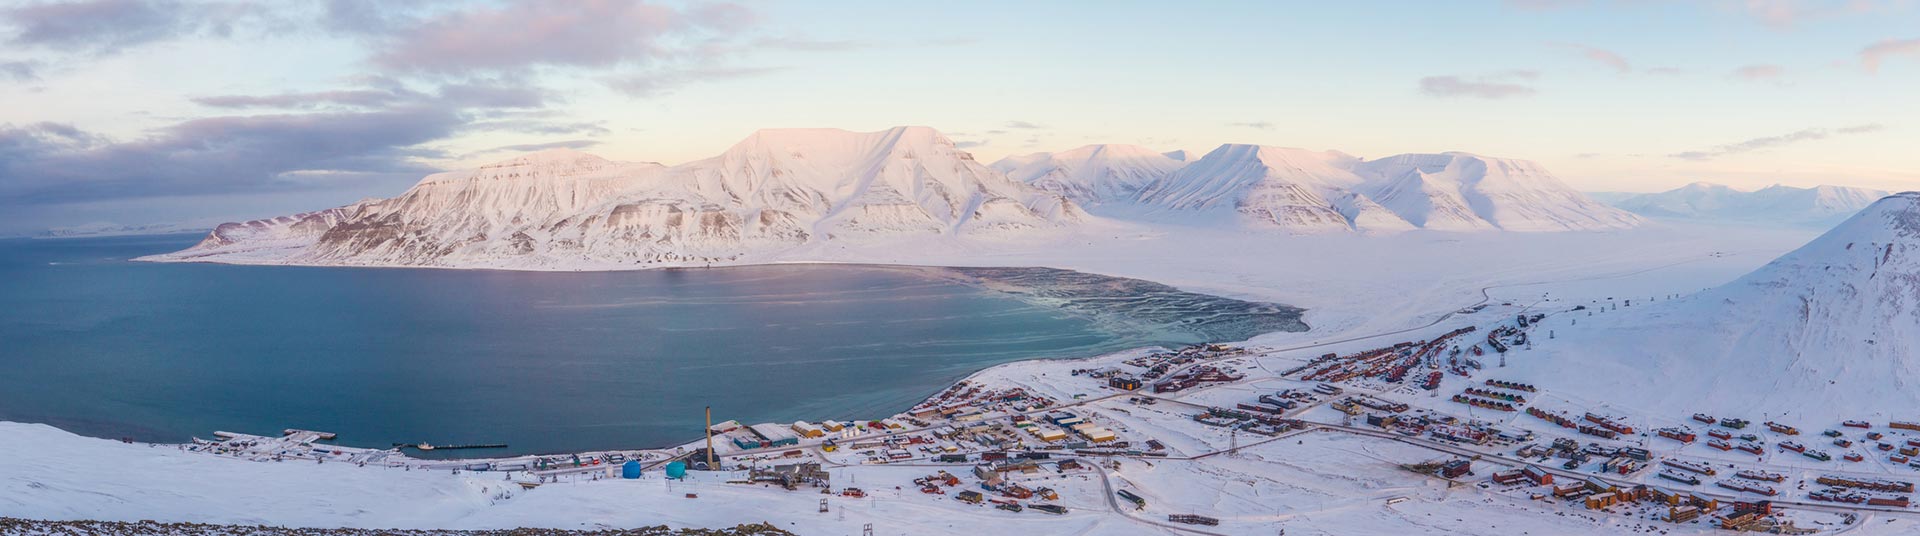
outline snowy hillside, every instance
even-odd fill
[[[1346,231],[1396,231],[1417,228],[1453,231],[1500,230],[1525,231],[1601,230],[1633,227],[1641,222],[1636,216],[1605,206],[1566,186],[1535,163],[1460,153],[1399,155],[1376,160],[1365,160],[1341,153],[1247,145],[1225,145],[1160,181],[1144,187],[1135,201],[1162,214],[1233,210],[1245,225],[1305,234]]]
[[[1182,167],[1185,162],[1140,146],[1104,144],[1087,146],[1063,152],[1010,156],[994,163],[992,168],[1005,173],[1012,179],[1051,192],[1061,194],[1082,205],[1094,205],[1108,202],[1130,200],[1144,186],[1167,176]]]
[[[1734,282],[1677,300],[1635,305],[1587,316],[1588,311],[1568,313],[1578,325],[1553,324],[1560,336],[1540,345],[1547,356],[1514,359],[1538,381],[1598,399],[1628,400],[1646,410],[1731,412],[1821,419],[1858,418],[1913,418],[1911,408],[1920,402],[1920,191],[1884,197],[1829,232]]]
[[[363,201],[346,207],[258,221],[223,225],[196,247],[147,260],[367,265],[475,266],[522,268],[562,267],[582,263],[625,265],[683,264],[734,261],[812,242],[921,237],[1004,238],[1061,228],[1081,220],[1079,208],[1062,197],[1019,184],[977,162],[942,135],[925,127],[903,127],[860,134],[834,129],[761,130],[717,157],[671,167],[653,163],[616,162],[566,149],[544,151],[474,169],[434,174],[395,198]]]
[[[1657,193],[1635,195],[1614,203],[1616,207],[1646,216],[1654,217],[1736,222],[1760,222],[1820,227],[1828,227],[1843,220],[1889,193],[1878,190],[1837,186],[1822,186],[1803,188],[1778,185],[1751,192],[1743,191],[1719,184],[1697,182],[1676,189]]]

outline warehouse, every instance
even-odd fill
[[[788,429],[769,423],[761,423],[747,428],[761,438],[766,447],[776,447],[796,445],[799,443],[799,437]]]
[[[826,431],[821,427],[805,421],[797,421],[791,425],[790,429],[801,437],[812,438],[824,437]]]

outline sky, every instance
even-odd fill
[[[1097,143],[1126,143],[1202,154],[1225,142],[1339,151],[1370,158],[1413,152],[1457,151],[1538,161],[1571,185],[1586,191],[1658,191],[1701,180],[1754,189],[1774,184],[1920,188],[1920,0],[1580,0],[1296,2],[1054,2],[463,0],[368,1],[0,0],[0,235],[89,223],[219,222],[314,210],[401,192],[427,173],[482,164],[540,148],[571,147],[615,159],[677,163],[713,156],[760,128],[833,127],[865,131],[912,124],[938,128],[982,160]]]

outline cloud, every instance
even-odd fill
[[[217,108],[241,109],[250,108],[314,108],[332,105],[367,107],[387,105],[403,97],[392,91],[371,89],[284,93],[273,95],[224,95],[197,97],[190,99],[196,104]]]
[[[1842,16],[1894,12],[1909,9],[1914,3],[1908,0],[1721,0],[1720,4],[1754,19],[1768,27],[1777,30],[1791,30],[1803,22],[1819,19],[1829,19]]]
[[[1550,11],[1598,6],[1613,8],[1641,9],[1669,4],[1692,4],[1713,9],[1721,13],[1751,19],[1775,30],[1790,30],[1804,22],[1821,19],[1830,19],[1842,16],[1900,12],[1910,9],[1915,3],[1911,0],[1694,0],[1690,2],[1652,2],[1641,0],[1506,0],[1502,3],[1508,8],[1525,11]]]
[[[401,85],[255,96],[225,95],[194,98],[201,105],[228,110],[273,110],[269,113],[196,118],[165,126],[132,139],[117,140],[68,125],[51,123],[0,126],[0,206],[50,205],[164,197],[271,193],[339,188],[349,181],[416,176],[433,169],[421,160],[448,156],[426,145],[477,131],[508,130],[519,134],[596,135],[608,132],[600,123],[568,121],[546,107],[549,99],[543,91],[498,81],[472,81],[416,91]]]
[[[604,81],[610,88],[632,97],[657,97],[669,94],[684,86],[698,82],[733,79],[765,75],[782,69],[767,67],[697,67],[689,68],[658,70],[607,77]]]
[[[120,199],[301,190],[324,187],[326,173],[351,175],[407,173],[416,174],[429,169],[412,159],[433,154],[416,146],[452,135],[463,121],[455,111],[431,106],[374,111],[213,117],[184,121],[131,141],[114,141],[64,125],[0,126],[0,204],[54,204]]]
[[[1723,156],[1771,149],[1806,141],[1822,140],[1837,135],[1848,135],[1869,133],[1884,130],[1884,126],[1879,124],[1864,124],[1833,129],[1817,128],[1809,128],[1782,135],[1755,138],[1731,144],[1717,146],[1711,149],[1673,153],[1670,157],[1687,160],[1708,160]]]
[[[1738,79],[1750,81],[1777,81],[1784,76],[1785,70],[1780,65],[1762,64],[1741,66],[1731,72],[1730,76]]]
[[[955,144],[956,148],[965,149],[975,148],[989,145],[991,141],[990,139],[983,139],[975,141],[976,140],[957,141]]]
[[[580,139],[551,142],[507,145],[490,148],[461,155],[462,159],[489,154],[507,152],[522,153],[540,151],[550,149],[562,148],[580,150],[600,145],[602,142],[596,140]]]
[[[531,0],[512,0],[500,5],[486,5],[448,12],[394,29],[379,39],[373,57],[374,63],[396,71],[429,73],[506,72],[542,67],[608,68],[626,66],[643,66],[699,54],[702,38],[730,33],[750,21],[751,13],[730,4],[709,4],[683,10],[636,1],[592,0],[553,2]]]
[[[1601,64],[1618,73],[1631,73],[1633,69],[1629,61],[1622,56],[1611,51],[1590,46],[1575,44],[1561,44],[1561,46],[1571,49],[1577,52],[1584,58]]]
[[[1861,64],[1868,73],[1877,73],[1885,60],[1897,57],[1920,57],[1920,38],[1899,40],[1884,40],[1864,48],[1859,54]]]
[[[1429,96],[1445,98],[1464,97],[1487,99],[1502,99],[1527,96],[1537,93],[1534,88],[1512,81],[1516,79],[1531,79],[1538,75],[1530,71],[1511,71],[1504,73],[1476,77],[1471,79],[1450,75],[1425,77],[1420,80],[1420,91]]]
[[[265,13],[253,4],[240,3],[199,2],[189,3],[172,0],[84,0],[78,1],[34,3],[0,10],[0,19],[15,31],[9,41],[12,45],[106,54],[117,52],[128,47],[190,35],[226,36]]]
[[[1272,130],[1275,126],[1273,123],[1264,121],[1255,121],[1251,122],[1228,122],[1226,126],[1242,127],[1263,130]]]
[[[31,82],[39,79],[38,72],[39,66],[38,62],[22,61],[0,61],[0,81]]]
[[[799,37],[788,36],[786,37],[771,37],[758,39],[753,42],[753,47],[805,52],[827,52],[866,49],[875,47],[872,43],[849,40],[817,40]]]
[[[1043,129],[1047,128],[1046,126],[1030,122],[1014,120],[1016,121],[1007,121],[1003,126],[1004,128],[1013,129]]]
[[[363,88],[306,92],[295,92],[267,95],[223,95],[195,97],[191,101],[204,106],[231,109],[318,109],[334,107],[363,108],[376,108],[403,102],[414,102],[432,99],[443,104],[466,108],[536,108],[545,106],[549,98],[546,92],[535,88],[494,81],[474,81],[440,86],[436,93],[429,94],[411,90],[398,84],[382,88]]]
[[[1585,6],[1589,4],[1589,0],[1504,0],[1503,4],[1510,8],[1525,10],[1551,10]]]

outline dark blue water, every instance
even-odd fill
[[[875,418],[902,410],[961,376],[989,365],[1026,358],[1084,356],[1152,343],[1195,342],[1199,337],[1171,330],[1111,330],[1087,317],[962,283],[902,270],[853,266],[773,266],[700,270],[578,273],[281,267],[135,263],[124,259],[184,248],[198,236],[0,241],[0,420],[51,423],[82,434],[177,442],[219,430],[271,435],[290,426],[338,433],[342,444],[383,447],[395,442],[505,442],[507,451],[466,451],[475,455],[665,446],[699,437],[702,406],[712,405],[716,418],[748,422]]]

